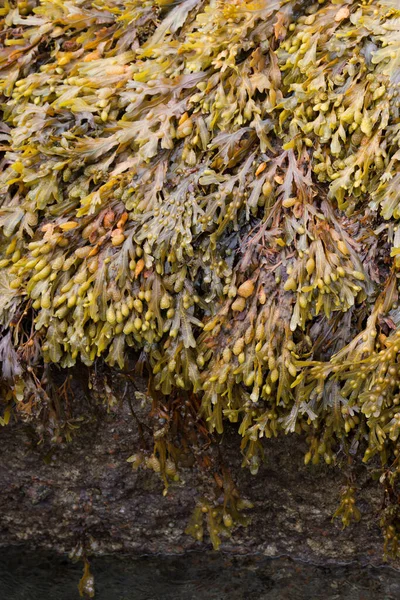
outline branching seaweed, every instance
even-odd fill
[[[244,465],[257,474],[263,454],[262,439],[289,433],[303,434],[309,446],[304,463],[340,464],[343,453],[380,463],[385,499],[381,520],[387,549],[398,555],[399,507],[395,486],[398,468],[400,425],[400,314],[398,305],[400,186],[400,9],[397,0],[183,0],[178,2],[155,0],[69,0],[5,0],[0,13],[0,286],[1,426],[17,418],[43,424],[53,440],[68,439],[83,418],[69,413],[67,381],[54,393],[48,372],[53,363],[68,369],[80,361],[93,370],[102,361],[126,376],[134,356],[148,380],[153,403],[150,413],[152,442],[129,457],[135,468],[144,465],[161,474],[165,489],[179,478],[179,465],[191,453],[195,457],[224,430],[225,422],[237,423]],[[218,498],[200,500],[187,531],[201,540],[205,514],[214,547],[235,522],[241,522],[239,498],[225,473]],[[359,517],[350,485],[337,512],[344,525]]]

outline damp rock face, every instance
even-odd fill
[[[138,443],[137,426],[126,403],[122,403],[109,415],[78,433],[72,443],[59,446],[51,450],[38,447],[26,427],[21,425],[3,429],[0,456],[0,538],[2,546],[18,544],[50,549],[58,553],[69,552],[83,541],[93,554],[127,552],[136,554],[151,553],[173,553],[210,548],[209,539],[205,539],[204,546],[183,533],[201,491],[209,487],[209,474],[196,466],[181,470],[181,482],[170,485],[167,496],[162,496],[163,486],[158,475],[146,469],[134,472],[127,460]],[[377,519],[381,498],[365,467],[358,474],[361,521],[342,531],[340,520],[332,521],[332,516],[337,507],[343,473],[327,466],[305,466],[298,448],[298,436],[289,436],[279,440],[270,440],[265,445],[265,461],[256,477],[241,468],[237,450],[237,433],[233,427],[223,437],[220,448],[239,490],[255,506],[248,511],[250,525],[235,529],[231,538],[223,538],[221,550],[239,554],[259,552],[270,557],[286,554],[294,558],[324,563],[341,563],[356,560],[378,564],[382,562],[383,542]]]
[[[253,556],[234,556],[221,553],[199,551],[182,555],[133,557],[129,556],[104,556],[91,559],[91,567],[95,575],[96,589],[95,600],[150,600],[187,600],[241,600],[247,595],[256,600],[286,600],[293,597],[297,600],[307,600],[311,597],[327,600],[352,600],[360,598],[364,600],[375,600],[382,597],[386,600],[397,600],[400,594],[400,583],[398,573],[389,567],[378,567],[354,564],[337,566],[324,566],[294,561],[286,557],[271,559],[261,555]],[[28,597],[32,600],[68,600],[78,598],[75,582],[80,578],[80,566],[51,553],[17,549],[0,550],[0,591],[7,600],[21,600]]]

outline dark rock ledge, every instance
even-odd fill
[[[201,544],[183,533],[199,493],[206,484],[204,475],[196,468],[180,470],[182,482],[171,486],[166,497],[162,496],[163,484],[157,475],[147,470],[132,471],[131,465],[125,461],[136,449],[137,429],[126,402],[91,426],[86,425],[72,441],[50,451],[38,446],[25,425],[11,425],[0,430],[0,546],[20,544],[51,550],[57,553],[69,552],[83,539],[90,540],[91,550],[96,554],[124,552],[133,554],[176,553],[202,548]],[[221,549],[236,554],[259,553],[269,556],[287,555],[293,558],[326,564],[359,561],[376,564],[382,563],[383,544],[378,518],[381,499],[376,483],[372,481],[366,468],[362,467],[358,475],[358,505],[362,513],[362,521],[342,531],[340,520],[332,521],[332,515],[337,507],[343,475],[339,470],[325,466],[304,467],[299,437],[293,436],[266,441],[266,462],[255,477],[241,467],[238,433],[233,428],[224,435],[220,449],[243,496],[252,501],[251,524],[246,528],[236,528],[231,539],[224,540]]]

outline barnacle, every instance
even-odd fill
[[[221,434],[227,421],[238,425],[244,466],[257,473],[263,454],[262,440],[286,433],[303,434],[309,446],[304,463],[340,464],[339,448],[357,453],[366,462],[379,457],[383,468],[397,474],[400,427],[398,275],[400,263],[399,195],[400,131],[400,9],[396,0],[359,1],[249,0],[121,1],[6,0],[0,12],[0,356],[2,360],[0,425],[16,417],[37,422],[46,417],[52,440],[70,436],[82,421],[52,404],[48,373],[53,363],[69,368],[80,361],[90,368],[104,359],[115,371],[129,376],[132,356],[148,379],[153,402],[151,416],[159,419],[151,444],[132,455],[133,467],[147,466],[162,477],[165,492],[177,479],[191,443],[197,461],[200,437]],[[188,532],[202,539],[204,513],[215,548],[234,522],[241,522],[237,498],[224,483],[225,504],[205,498],[196,509]],[[388,547],[397,552],[400,527],[392,494],[382,521]],[[338,514],[346,525],[359,515],[353,507],[351,487],[345,493]],[[109,406],[116,401],[108,387],[103,385]]]

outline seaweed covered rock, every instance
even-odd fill
[[[70,1],[46,0],[6,1],[0,12],[0,166],[0,339],[2,425],[18,418],[35,424],[39,435],[54,442],[70,438],[81,417],[71,413],[67,378],[54,377],[54,364],[67,369],[81,362],[89,368],[89,386],[110,406],[117,401],[107,377],[97,380],[103,362],[128,380],[144,374],[152,401],[149,417],[153,449],[134,453],[130,459],[136,469],[144,464],[162,475],[166,488],[179,477],[179,463],[208,460],[201,451],[221,435],[226,421],[238,424],[244,465],[256,475],[263,455],[262,440],[290,432],[304,436],[309,446],[304,462],[338,465],[372,461],[385,491],[381,519],[387,550],[397,554],[400,523],[398,496],[400,413],[400,311],[398,304],[400,169],[400,8],[397,0],[230,0],[128,0]],[[197,508],[188,531],[201,540],[201,511],[218,520],[209,530],[228,532],[244,504],[227,474],[217,481],[225,499],[212,509],[204,499]],[[345,524],[360,517],[354,498],[356,487],[350,477],[337,513]]]

